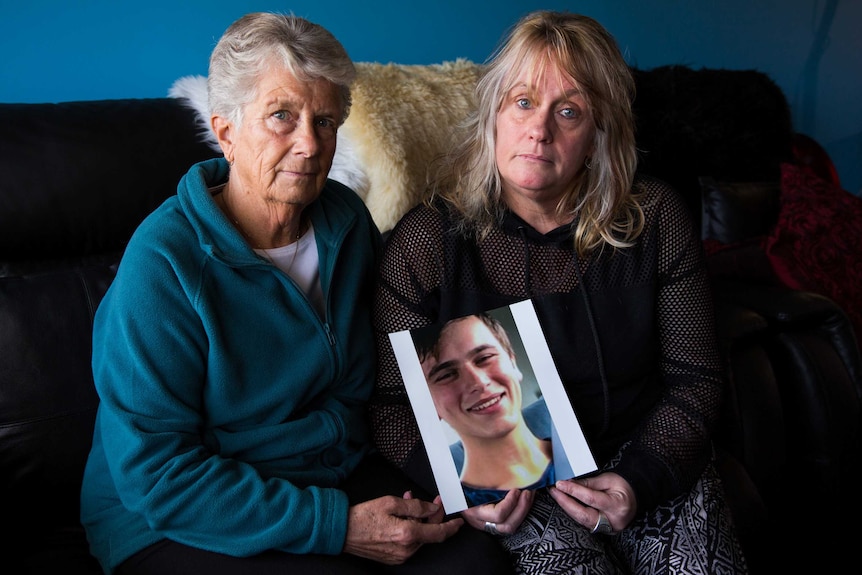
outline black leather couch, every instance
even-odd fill
[[[0,524],[0,569],[5,573],[98,573],[78,520],[78,493],[98,402],[90,369],[92,319],[95,310],[111,281],[126,241],[141,219],[175,190],[178,179],[193,162],[217,155],[199,140],[193,112],[173,99],[136,99],[41,104],[0,104]],[[813,559],[822,567],[848,556],[830,542],[854,524],[858,500],[850,500],[858,470],[861,370],[856,338],[842,310],[823,295],[792,291],[758,277],[722,272],[715,275],[716,305],[730,384],[722,422],[715,435],[720,467],[753,573],[778,570]],[[643,170],[669,181],[681,191],[699,218],[701,208],[699,177],[707,176],[726,181],[777,181],[779,162],[789,160],[792,132],[786,101],[775,85],[761,73],[670,67],[636,73],[639,94],[636,103]]]

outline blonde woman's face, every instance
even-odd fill
[[[511,209],[529,221],[524,215],[538,210],[552,214],[561,197],[570,189],[577,175],[584,167],[585,158],[592,153],[596,127],[583,95],[573,81],[549,68],[537,81],[525,71],[520,74],[513,87],[504,97],[496,118],[496,140],[495,153],[502,184],[503,198]]]

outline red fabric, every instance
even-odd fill
[[[706,238],[708,239],[703,240],[703,245],[706,256],[711,256],[719,252],[728,248],[729,246],[711,238]]]
[[[765,241],[765,250],[775,273],[784,284],[792,288],[819,293],[835,301],[848,315],[858,338],[862,339],[862,199],[822,179],[804,167],[786,163],[781,166],[781,196],[778,222]]]
[[[795,163],[805,169],[840,188],[840,180],[836,169],[830,157],[823,147],[814,139],[804,134],[798,133],[794,133],[793,138],[792,150]]]

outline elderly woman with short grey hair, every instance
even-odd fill
[[[362,201],[353,191],[327,178],[336,148],[336,135],[349,110],[354,67],[342,45],[323,27],[293,16],[259,13],[242,17],[228,28],[212,54],[209,78],[211,125],[225,156],[193,165],[171,197],[145,219],[133,235],[111,286],[95,314],[92,366],[100,404],[81,495],[81,516],[93,554],[108,574],[232,573],[493,573],[510,568],[499,544],[462,527],[462,519],[446,521],[440,501],[432,501],[372,451],[365,411],[374,380],[374,347],[369,310],[381,244],[380,235]]]

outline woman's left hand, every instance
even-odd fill
[[[576,521],[592,531],[598,526],[601,514],[605,515],[613,533],[626,528],[636,514],[636,500],[633,490],[628,482],[616,473],[607,472],[591,477],[556,482],[556,486],[549,489],[550,494],[566,513]]]
[[[461,516],[472,527],[498,535],[510,535],[514,533],[526,517],[533,503],[534,491],[527,490],[511,489],[502,500],[492,503],[472,507],[462,511]]]

